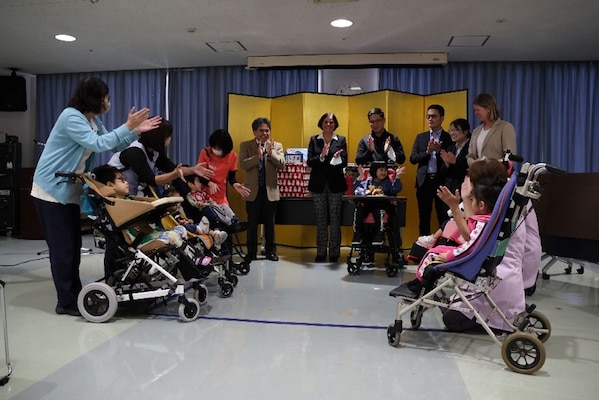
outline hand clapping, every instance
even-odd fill
[[[330,145],[331,144],[327,143],[323,146],[322,152],[321,150],[320,158],[323,159],[327,156],[329,151]]]
[[[375,146],[374,139],[372,135],[371,134],[368,138],[368,149],[370,152],[374,152],[375,150]]]

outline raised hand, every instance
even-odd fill
[[[325,144],[321,152],[320,157],[320,158],[325,159],[328,154],[330,146],[330,144],[326,143],[328,144]]]
[[[130,131],[136,128],[144,121],[148,119],[149,115],[149,108],[144,108],[138,111],[135,111],[135,107],[132,107],[128,115],[127,120],[125,124]]]
[[[452,206],[453,207],[457,207],[460,202],[460,194],[458,189],[454,194],[445,186],[440,186],[437,190],[437,195],[443,202],[449,206],[449,208],[453,210]]]
[[[384,153],[387,153],[390,147],[391,138],[389,137],[387,137],[386,141],[385,139],[384,149]]]
[[[197,164],[193,167],[193,171],[196,175],[205,177],[207,179],[211,179],[214,175],[214,171],[206,167],[206,163],[204,161],[203,163],[199,163]]]
[[[427,154],[431,154],[433,152],[439,152],[441,148],[441,142],[437,142],[432,139],[431,139],[428,144],[426,150]]]
[[[267,140],[266,143],[265,150],[267,155],[269,155],[271,153],[273,146],[273,142],[271,140]]]
[[[471,199],[472,189],[472,185],[469,176],[466,176],[461,186],[461,199],[465,202],[469,201]]]
[[[369,151],[374,152],[375,150],[375,146],[374,139],[371,134],[368,138],[368,143],[367,141],[368,149]]]
[[[440,155],[442,159],[446,165],[453,164],[455,164],[456,160],[456,155],[453,153],[452,152],[441,149],[440,151]]]
[[[161,124],[162,118],[161,116],[155,116],[142,121],[141,123],[135,130],[138,135],[143,134],[141,133],[147,132],[156,128]]]

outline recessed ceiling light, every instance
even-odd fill
[[[330,23],[333,27],[340,28],[344,28],[349,27],[353,25],[353,22],[349,20],[345,19],[338,19],[331,21],[331,23]]]
[[[76,40],[77,39],[73,36],[65,34],[59,34],[55,35],[55,37],[57,40],[67,42],[71,42]]]

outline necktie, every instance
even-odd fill
[[[265,184],[265,157],[266,159],[265,147],[261,148],[263,149],[262,155],[259,162],[259,186],[264,186]]]

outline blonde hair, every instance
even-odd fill
[[[481,107],[488,108],[490,112],[489,116],[490,120],[495,121],[500,118],[499,109],[496,102],[495,98],[491,95],[486,93],[482,93],[477,95],[473,102],[473,104]]]

